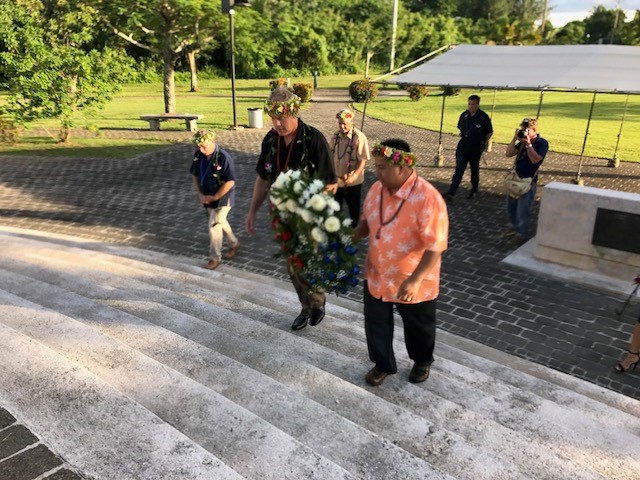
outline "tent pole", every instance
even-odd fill
[[[493,118],[496,102],[497,89],[494,89],[493,100],[490,117],[491,121]],[[487,153],[492,151],[493,136],[488,140],[488,144],[486,150]],[[483,163],[486,164],[488,163],[484,157],[484,152],[483,155]]]
[[[579,166],[577,176],[577,178],[573,180],[575,184],[580,185],[584,185],[584,183],[580,176],[582,166],[583,162],[584,152],[586,144],[591,120],[595,102],[597,91],[595,91],[593,95],[592,101],[591,105],[587,124],[580,157],[579,162]]]
[[[608,166],[615,168],[619,167],[619,159],[617,155],[618,149],[623,127],[628,105],[629,95],[628,93],[625,100],[625,104],[623,110],[619,132],[617,136],[617,139],[612,159],[609,161]]]
[[[443,119],[444,115],[445,103],[446,96],[443,87],[442,95],[443,99],[442,102],[441,115],[439,135],[439,139],[438,152],[434,159],[434,165],[438,167],[443,167],[444,165],[442,139]]]
[[[367,105],[369,100],[369,83],[367,86],[367,90],[365,94],[365,104],[363,110],[362,116],[361,129],[360,129],[364,134],[364,124],[366,112]]]
[[[536,117],[539,121],[541,109],[543,98],[545,91],[546,90],[541,90],[541,92]]]

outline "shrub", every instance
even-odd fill
[[[275,90],[277,87],[284,86],[286,87],[287,82],[286,78],[281,77],[276,79],[269,82],[270,88],[271,91]]]
[[[460,93],[461,89],[448,86],[445,86],[443,90],[443,94],[446,96],[452,96],[457,95]]]
[[[5,143],[12,144],[16,144],[18,141],[22,131],[21,127],[17,125],[14,121],[8,118],[4,117],[0,117],[0,142]]]
[[[366,80],[358,80],[351,83],[349,87],[349,92],[352,99],[356,102],[363,102],[366,100],[367,90],[369,93],[369,100],[374,100],[378,93],[378,87],[376,84],[370,83]]]
[[[429,90],[426,86],[420,85],[409,85],[406,89],[409,94],[410,98],[414,101],[418,101],[422,98],[428,95]]]
[[[299,97],[300,97],[302,103],[310,102],[313,92],[313,85],[309,83],[296,83],[291,86],[291,91]]]

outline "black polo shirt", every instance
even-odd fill
[[[458,146],[462,151],[470,153],[481,153],[484,149],[487,135],[493,132],[492,122],[488,115],[483,110],[480,109],[472,116],[468,110],[464,112],[460,115],[457,127],[460,130],[461,136]]]
[[[281,171],[294,170],[304,170],[311,176],[317,175],[318,178],[329,184],[337,182],[329,146],[323,134],[315,128],[310,126],[299,120],[296,138],[290,146],[285,145],[284,139],[278,135],[276,131],[272,129],[262,140],[261,153],[256,168],[258,175],[263,179],[273,183]],[[278,141],[280,144],[278,157]],[[289,147],[293,150],[289,154]]]

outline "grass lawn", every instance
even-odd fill
[[[592,96],[584,93],[547,92],[544,96],[540,118],[540,132],[550,143],[553,151],[580,155]],[[162,83],[128,85],[102,110],[77,118],[77,127],[132,129],[148,130],[148,122],[139,120],[140,114],[161,113],[164,108]],[[0,153],[31,154],[37,152],[46,155],[123,158],[166,146],[169,142],[133,140],[110,140],[102,138],[74,139],[67,145],[58,145],[53,138],[38,138],[30,136],[28,130],[18,146],[0,145]],[[200,92],[189,92],[189,82],[176,82],[177,113],[202,113],[205,117],[197,123],[204,128],[227,129],[233,122],[230,79],[199,79]],[[427,97],[415,103],[405,96],[381,96],[367,105],[367,115],[381,119],[439,131],[442,97],[438,89],[433,89]],[[610,159],[615,149],[625,99],[624,95],[598,94],[584,155]],[[495,132],[494,141],[507,144],[521,120],[527,116],[535,116],[540,96],[538,92],[498,91],[496,95],[495,108],[492,115]],[[631,96],[618,149],[618,157],[624,161],[640,161],[640,96]],[[236,83],[236,112],[239,125],[248,125],[247,108],[261,107],[269,92],[269,79],[250,80],[238,79]],[[457,134],[456,124],[459,114],[466,109],[467,98],[472,92],[482,96],[481,107],[491,115],[494,92],[469,90],[445,99],[443,132]],[[318,77],[319,88],[347,88],[352,81],[360,79],[360,75]],[[45,127],[55,134],[59,125],[54,119],[34,123],[30,127]],[[162,130],[184,130],[184,122],[163,122]],[[313,77],[291,78],[291,82],[313,83]],[[355,104],[355,109],[362,111],[364,104]]]
[[[523,118],[536,116],[540,96],[540,92],[516,91],[498,91],[495,96],[495,107],[492,114],[494,91],[463,90],[460,94],[446,98],[443,125],[443,132],[457,134],[457,121],[460,113],[466,109],[468,95],[475,93],[481,97],[481,108],[491,115],[494,128],[494,141],[507,144]],[[540,134],[549,141],[551,150],[559,152],[579,155],[582,149],[593,93],[547,92],[543,97],[539,121]],[[375,100],[367,105],[366,114],[376,118],[437,131],[440,127],[442,104],[443,97],[438,89],[433,89],[427,97],[415,103],[405,96],[384,96],[384,89]],[[618,135],[626,96],[617,94],[597,94],[584,155],[610,159],[613,155]],[[618,158],[624,161],[640,162],[640,95],[631,95],[618,148]],[[356,104],[355,109],[362,111],[365,104]]]
[[[48,157],[95,158],[127,159],[147,152],[165,148],[172,143],[168,141],[133,139],[79,138],[73,139],[67,144],[60,144],[49,138],[24,136],[20,143],[15,146],[0,144],[0,154]]]

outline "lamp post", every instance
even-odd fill
[[[234,7],[250,7],[250,0],[222,0],[222,13],[226,13],[229,14],[230,35],[230,48],[231,72],[232,94],[233,116],[233,129],[239,129],[237,120],[236,101],[235,74],[235,46],[234,23],[234,18],[235,12]]]
[[[389,71],[393,71],[395,62],[395,51],[396,35],[398,15],[398,0],[393,0],[392,17],[391,47],[390,54],[389,67]]]

